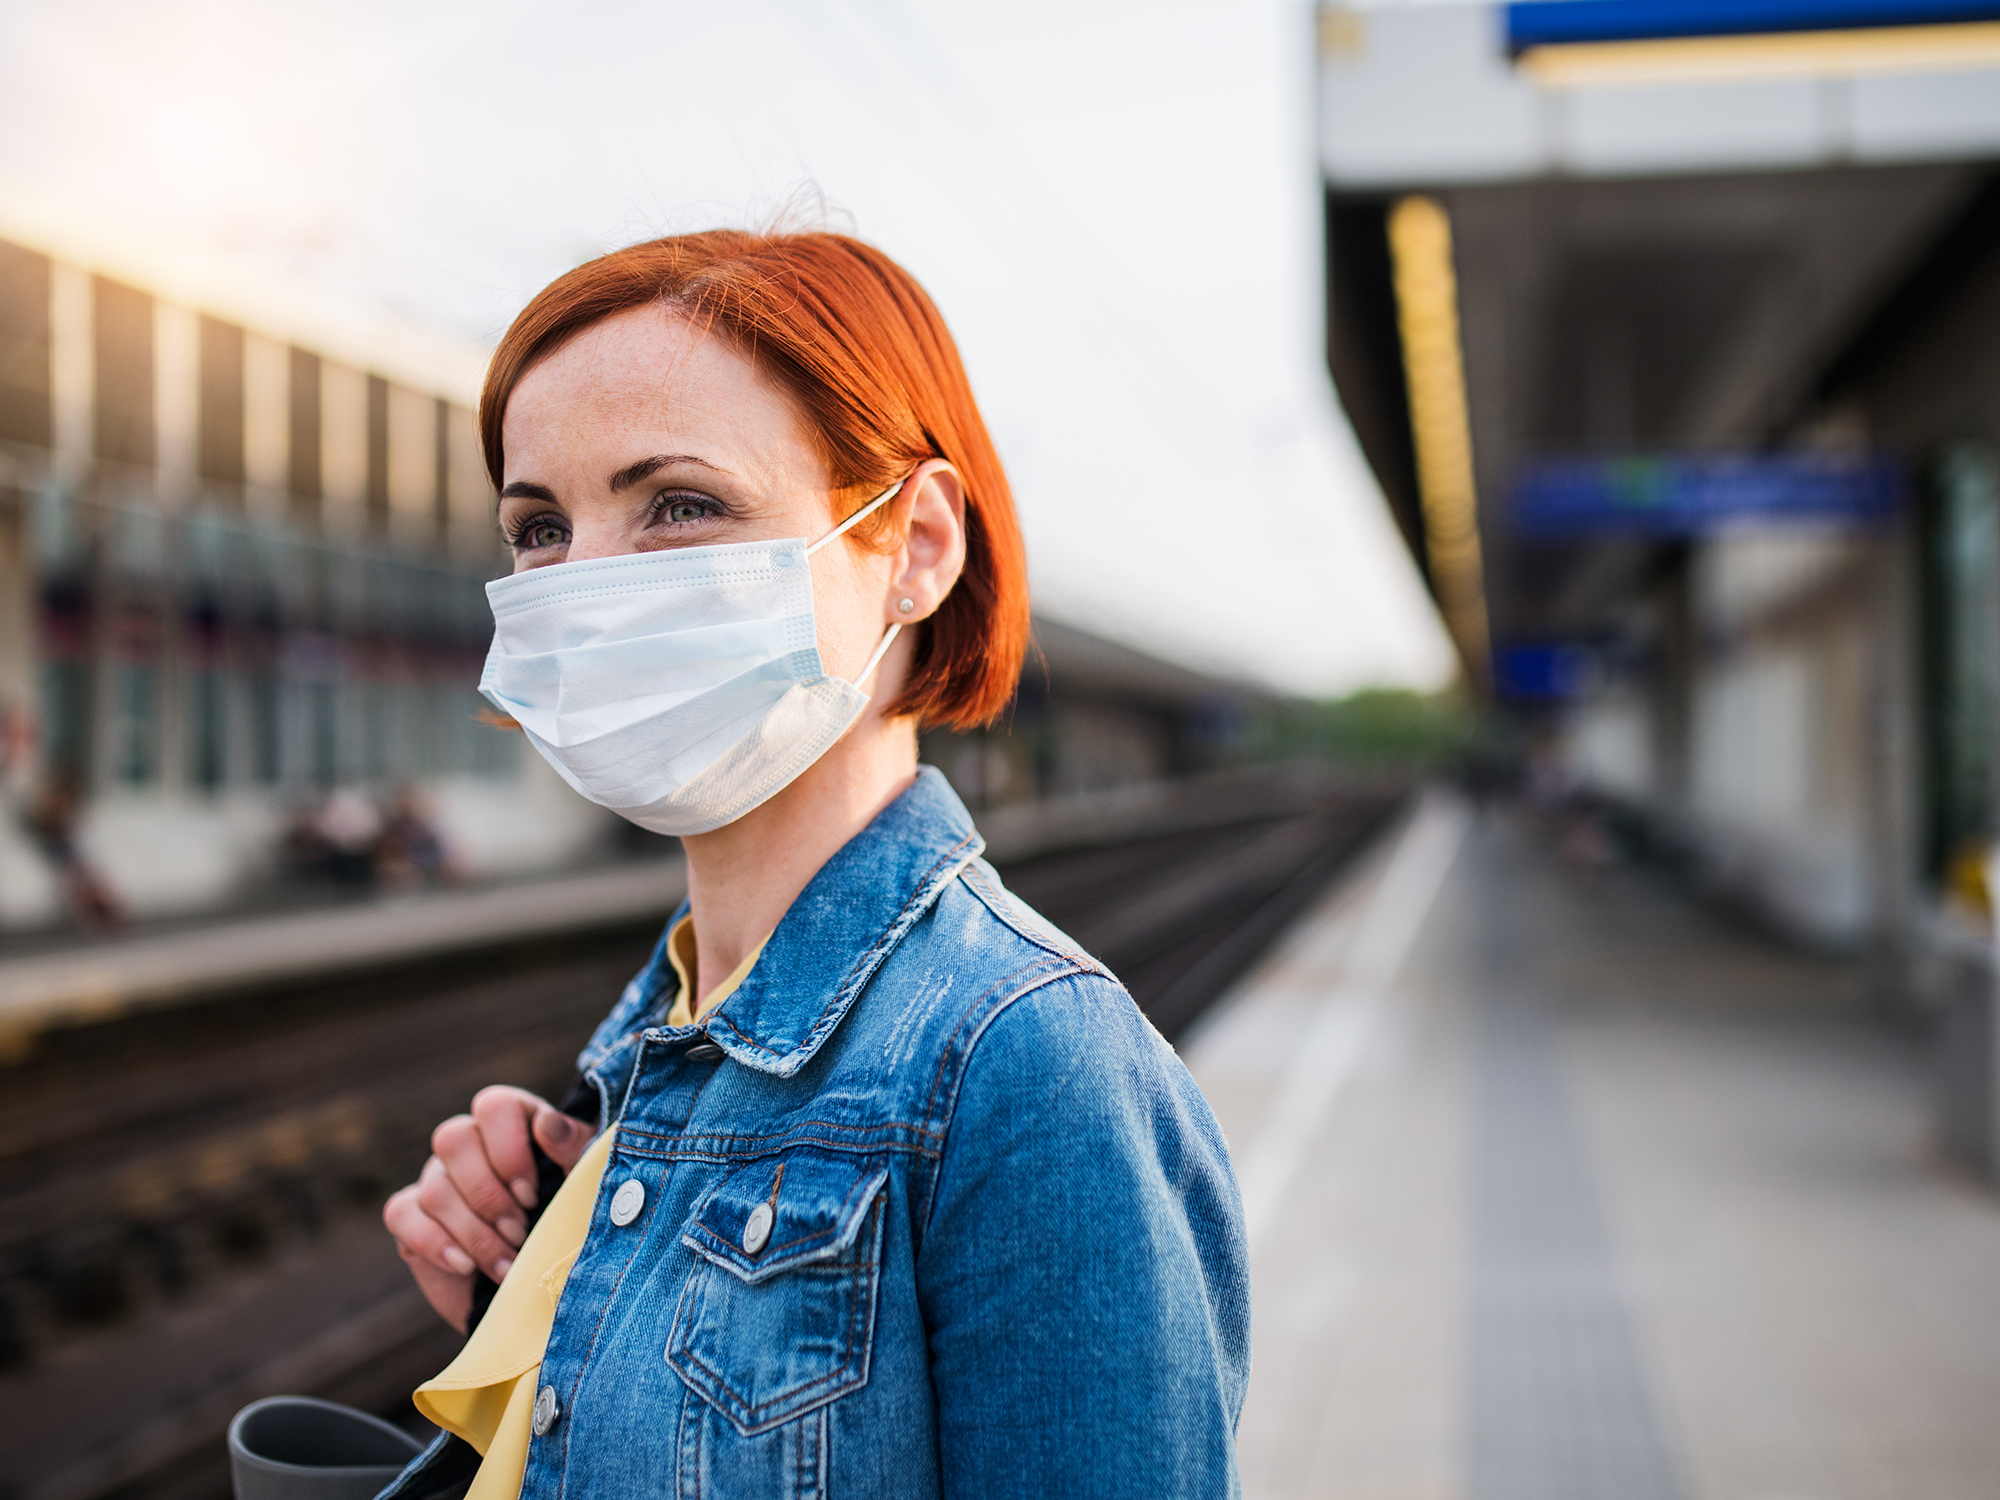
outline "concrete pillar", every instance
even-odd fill
[[[155,300],[153,327],[154,369],[154,419],[157,460],[156,498],[171,528],[197,497],[203,454],[203,320],[195,311]],[[157,619],[158,647],[153,665],[158,701],[158,787],[174,793],[185,787],[188,731],[185,614],[179,603],[181,550],[163,530],[161,536],[168,544],[161,562],[169,571],[158,596],[150,602]]]
[[[322,360],[315,354],[292,346],[288,351],[289,366],[288,389],[287,486],[294,516],[302,523],[317,524],[321,514],[323,481],[322,467],[323,401]]]
[[[29,795],[39,769],[39,711],[33,647],[37,596],[26,495],[18,489],[0,488],[0,798],[13,803]]]
[[[438,431],[435,397],[392,383],[387,388],[387,439],[386,470],[389,534],[396,548],[429,553],[438,544],[437,515]]]
[[[494,509],[495,495],[487,476],[475,415],[469,408],[452,405],[447,410],[445,455],[448,526],[452,551],[470,560],[499,559],[500,547]]]
[[[359,369],[322,359],[319,363],[320,489],[322,526],[331,537],[358,541],[366,532],[369,446],[367,376]]]
[[[288,510],[291,429],[290,388],[292,362],[288,345],[247,332],[243,344],[243,435],[246,508],[253,514],[280,519]]]
[[[96,275],[91,284],[94,377],[92,435],[94,456],[130,471],[150,471],[158,461],[157,431],[154,419],[155,370],[154,299],[148,293]]]
[[[200,318],[193,310],[158,301],[154,303],[153,355],[154,359],[153,390],[159,500],[169,511],[184,508],[192,498],[197,484],[200,430],[201,360]]]
[[[1867,764],[1867,864],[1874,878],[1876,998],[1886,1010],[1905,1011],[1913,1004],[1912,969],[1921,939],[1919,928],[1924,855],[1921,809],[1922,669],[1913,525],[1906,517],[1882,535],[1870,552],[1868,580],[1868,652],[1864,737]]]
[[[198,475],[208,495],[240,506],[245,480],[245,331],[237,324],[203,315],[199,320]]]
[[[58,480],[74,489],[88,470],[93,443],[94,350],[91,279],[87,272],[58,262],[51,266],[50,306],[51,328],[51,417],[53,462]]]

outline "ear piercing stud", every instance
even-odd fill
[[[912,612],[915,606],[912,599],[905,597],[900,600],[897,607],[900,613],[907,615]]]

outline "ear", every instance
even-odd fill
[[[893,561],[889,590],[885,598],[883,620],[889,624],[910,624],[933,615],[962,574],[966,557],[965,505],[963,487],[956,471],[946,460],[928,460],[911,475],[897,504],[908,506],[902,546]]]

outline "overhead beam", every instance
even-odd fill
[[[1427,556],[1434,595],[1471,678],[1482,689],[1491,683],[1491,641],[1484,587],[1471,438],[1449,218],[1434,199],[1414,195],[1400,200],[1389,214],[1388,229]]]

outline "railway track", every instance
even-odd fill
[[[379,1202],[422,1164],[431,1126],[493,1080],[560,1092],[580,1042],[649,951],[656,919],[569,939],[549,938],[332,982],[236,995],[59,1031],[0,1074],[0,1437],[0,1500],[89,1500],[120,1495],[209,1500],[228,1491],[219,1434],[237,1406],[275,1390],[308,1391],[391,1413],[456,1350],[456,1338],[427,1311],[378,1225]],[[995,846],[1008,884],[1112,966],[1163,1033],[1174,1039],[1329,881],[1390,812],[1393,796],[1321,793],[1155,820],[1155,830],[1077,828]]]

